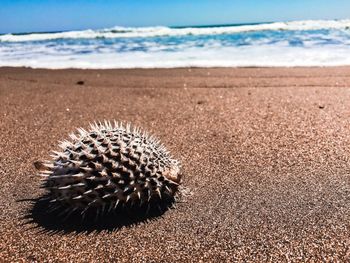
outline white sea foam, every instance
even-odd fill
[[[350,19],[339,21],[306,21],[225,27],[191,28],[176,29],[163,27],[143,28],[123,28],[117,27],[112,29],[69,32],[48,34],[6,35],[0,36],[0,66],[22,66],[36,68],[93,68],[97,69],[116,68],[163,68],[186,67],[237,67],[260,66],[327,66],[350,65]],[[261,30],[257,33],[252,31]]]
[[[200,48],[196,47],[177,52],[135,52],[87,54],[83,56],[76,54],[65,54],[58,56],[52,54],[44,56],[19,55],[20,59],[13,58],[5,60],[0,60],[0,66],[22,66],[36,68],[48,68],[52,69],[71,68],[92,68],[97,69],[120,68],[164,68],[187,67],[237,67],[260,66],[327,66],[350,65],[350,47],[337,48],[337,50],[327,47],[315,47],[310,49],[301,47],[273,46],[250,46],[246,47],[231,47],[205,48]]]
[[[303,21],[281,22],[250,25],[216,27],[197,27],[175,28],[164,27],[160,26],[156,27],[140,27],[136,28],[130,27],[116,27],[107,29],[74,31],[53,33],[38,33],[19,35],[8,34],[4,35],[0,35],[0,42],[12,42],[35,41],[39,41],[59,39],[75,39],[114,38],[125,38],[146,37],[169,36],[200,35],[207,35],[230,34],[244,32],[271,30],[306,30],[329,29],[350,29],[350,19],[345,19],[343,20],[307,20]]]

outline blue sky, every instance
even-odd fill
[[[116,25],[125,26],[145,26],[164,25],[173,26],[257,22],[280,21],[310,19],[337,19],[350,18],[350,0],[238,0],[116,0],[0,0],[0,33],[6,33],[72,30],[92,28],[91,29],[111,27]]]

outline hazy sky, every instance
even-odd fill
[[[43,31],[53,31],[111,27],[116,25],[125,26],[143,26],[166,25],[170,26],[215,24],[258,22],[315,19],[339,19],[350,18],[350,0],[238,0],[117,0],[0,0],[0,33]]]

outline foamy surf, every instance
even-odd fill
[[[160,68],[187,67],[225,67],[256,66],[327,66],[350,65],[350,20],[329,20],[325,21],[302,21],[269,23],[252,25],[177,28],[159,27],[135,28],[115,27],[111,29],[75,31],[68,32],[14,35],[9,34],[0,36],[0,66],[21,66],[37,68]]]
[[[99,38],[129,38],[140,37],[144,38],[149,37],[172,36],[197,35],[209,35],[228,34],[244,32],[270,30],[307,30],[330,29],[350,29],[350,19],[344,20],[308,20],[302,21],[282,22],[266,23],[250,25],[211,27],[196,27],[176,28],[164,27],[160,26],[154,27],[141,27],[137,28],[133,27],[115,27],[107,29],[75,31],[51,33],[37,33],[18,35],[8,34],[0,36],[0,41],[7,42],[38,41],[60,39],[77,39],[82,38],[86,39]]]

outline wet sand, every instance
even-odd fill
[[[255,262],[322,261],[350,261],[350,68],[345,67],[329,68],[275,68],[201,69],[109,70],[42,70],[0,68],[0,176],[1,180],[0,195],[1,200],[0,223],[0,258],[6,262],[21,261],[148,262],[207,262],[236,261]],[[46,216],[45,207],[38,206],[37,200],[46,192],[39,188],[40,180],[33,165],[35,161],[49,158],[50,150],[57,149],[57,141],[65,138],[77,127],[88,127],[89,122],[105,119],[131,122],[155,134],[181,162],[185,186],[191,189],[192,195],[161,216],[148,221],[126,226],[101,226],[84,231],[63,225]]]

